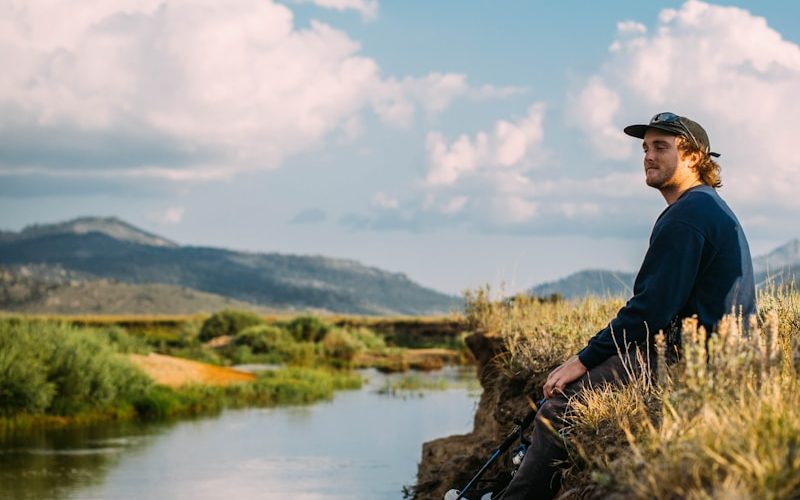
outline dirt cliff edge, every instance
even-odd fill
[[[460,489],[468,482],[486,461],[497,446],[513,427],[515,419],[520,419],[528,412],[528,399],[537,401],[541,396],[541,387],[544,381],[541,375],[537,377],[529,370],[514,370],[509,368],[507,348],[501,338],[483,333],[474,333],[464,340],[478,362],[478,375],[483,391],[475,414],[472,433],[440,438],[423,444],[421,460],[418,466],[417,482],[410,492],[415,500],[441,500],[450,488]],[[484,477],[491,478],[510,470],[510,454],[506,454],[487,471]]]

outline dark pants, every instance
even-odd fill
[[[531,438],[532,442],[517,472],[506,490],[503,500],[537,499],[550,499],[556,496],[561,486],[559,462],[566,459],[567,455],[560,436],[544,423],[544,418],[558,431],[564,426],[563,416],[567,408],[568,399],[588,387],[606,384],[620,385],[626,383],[629,377],[623,365],[623,359],[617,354],[590,370],[583,376],[566,387],[564,393],[546,400],[540,409],[535,420]],[[625,363],[633,373],[639,373],[641,364],[634,351],[625,356]]]

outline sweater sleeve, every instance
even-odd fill
[[[687,301],[696,280],[706,239],[699,230],[683,221],[669,221],[656,228],[635,283],[633,296],[617,314],[607,327],[596,334],[578,355],[581,362],[590,370],[631,343],[643,343],[649,334],[655,335],[659,329],[665,328],[680,311]]]

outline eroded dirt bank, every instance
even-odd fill
[[[475,333],[466,338],[466,342],[478,363],[478,376],[484,390],[474,417],[473,431],[469,434],[444,437],[423,444],[421,461],[418,467],[417,482],[413,490],[414,500],[441,500],[448,489],[463,487],[480,468],[500,442],[513,428],[515,419],[521,418],[528,412],[528,399],[537,401],[541,396],[541,387],[544,381],[544,374],[535,374],[528,370],[514,370],[510,368],[506,349],[502,339],[482,333]],[[483,477],[490,478],[510,469],[510,454],[506,453]]]

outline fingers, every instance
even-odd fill
[[[549,399],[559,394],[563,394],[566,382],[563,378],[556,375],[555,377],[549,377],[547,382],[544,384],[543,389],[544,396]]]
[[[545,397],[548,398],[552,397],[552,391],[555,384],[555,371],[551,372],[543,386],[543,392]]]
[[[543,386],[543,393],[546,398],[550,398],[554,396],[554,390],[561,379],[560,374],[566,363],[560,365],[556,368],[550,372],[544,385]],[[561,389],[563,392],[563,382],[561,382]]]

